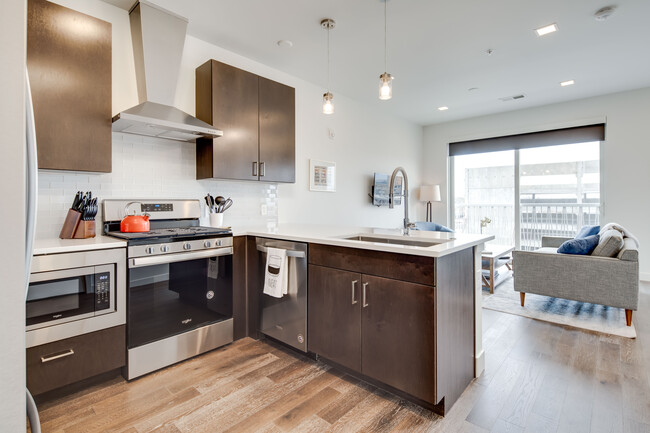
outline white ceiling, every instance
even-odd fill
[[[388,72],[395,75],[393,97],[390,101],[378,101],[378,77],[383,71],[383,0],[255,0],[237,1],[215,0],[152,0],[157,4],[189,19],[189,34],[311,82],[326,86],[326,31],[319,26],[321,18],[334,18],[337,26],[331,33],[331,91],[374,105],[388,112],[420,124],[429,124],[650,86],[650,0],[617,0],[615,13],[605,22],[597,22],[592,15],[601,7],[611,5],[605,0],[473,0],[454,1],[432,0],[392,0],[388,2]],[[559,32],[538,38],[532,29],[554,22],[558,24]],[[498,98],[524,93],[526,98],[502,103]],[[275,45],[278,40],[292,40],[293,48],[282,48]],[[576,79],[574,86],[560,87],[559,81]],[[449,105],[449,111],[441,112],[435,108]],[[485,54],[488,49],[494,50],[492,55]]]

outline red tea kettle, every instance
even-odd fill
[[[126,217],[121,220],[120,229],[121,232],[147,232],[150,230],[150,226],[149,215],[145,213],[144,215],[128,215],[128,207],[134,204],[140,204],[142,207],[142,203],[138,202],[128,202],[125,207],[125,213]]]

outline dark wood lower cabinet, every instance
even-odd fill
[[[361,301],[361,274],[319,266],[309,265],[308,272],[309,283],[308,310],[308,349],[332,361],[356,371],[361,371],[361,317],[360,313]]]
[[[447,413],[474,376],[474,275],[473,252],[470,248],[437,259],[388,253],[311,244],[309,248],[308,350],[363,377],[373,383],[387,385],[391,390],[441,414]]]
[[[126,364],[126,346],[125,333],[126,325],[114,327],[26,349],[26,373],[27,387],[34,396],[84,379],[122,367]]]
[[[425,401],[434,403],[435,395],[434,357],[434,287],[367,275],[363,275],[361,302],[366,301],[362,306],[361,341],[362,365],[361,370],[363,374],[403,391]]]

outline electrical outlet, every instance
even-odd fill
[[[266,204],[262,204],[260,208],[261,215],[267,215],[268,211],[267,206]]]

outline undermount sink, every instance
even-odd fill
[[[434,241],[410,239],[394,238],[379,237],[375,236],[363,235],[354,235],[356,236],[347,237],[343,239],[349,240],[369,242],[391,244],[409,246],[425,247],[429,247],[437,245],[446,242],[453,239],[438,240]]]

